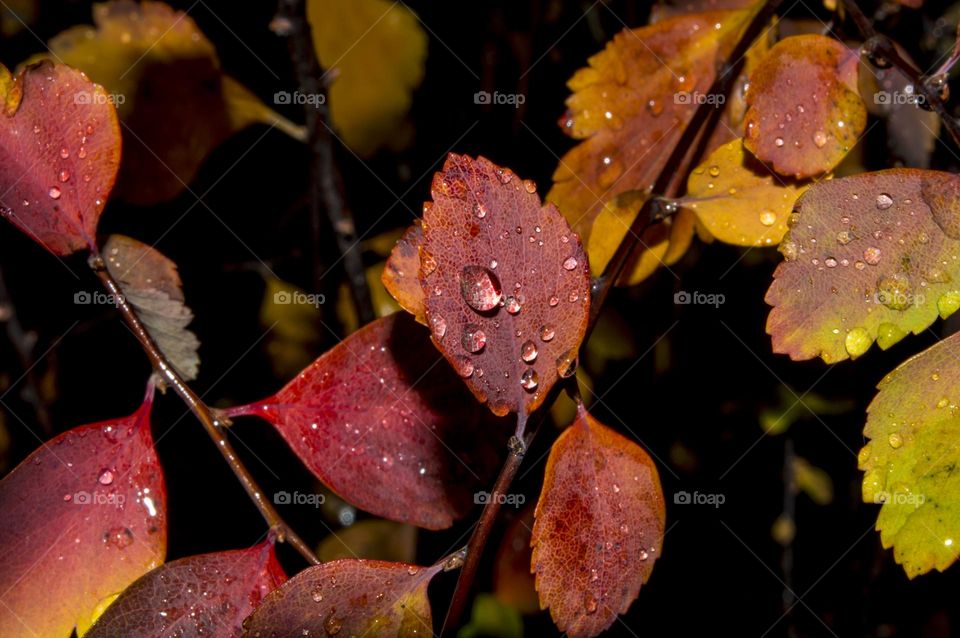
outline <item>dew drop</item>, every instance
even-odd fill
[[[521,346],[521,357],[524,362],[528,363],[532,363],[536,360],[538,352],[536,344],[532,341],[528,340]]]
[[[712,177],[718,177],[720,174],[720,170],[719,166],[715,165],[711,165],[708,170],[708,174]]]
[[[103,539],[106,544],[115,546],[120,549],[130,546],[133,542],[134,538],[133,533],[129,528],[123,527],[114,527],[105,532]]]
[[[822,131],[816,131],[813,136],[813,141],[817,148],[822,148],[827,142],[827,138],[826,134]]]
[[[474,204],[473,210],[476,216],[481,219],[486,217],[487,213],[487,208],[482,204],[478,202]]]
[[[824,264],[829,268],[835,268],[838,264],[837,260],[833,257],[829,257],[824,260]]]
[[[504,306],[508,313],[515,315],[519,313],[522,309],[520,301],[514,296],[510,294],[505,300]]]
[[[109,469],[104,469],[99,476],[97,480],[102,485],[108,485],[112,484],[115,478],[114,473]]]
[[[441,341],[446,333],[447,325],[445,319],[439,315],[431,315],[430,320],[431,327],[436,340]]]
[[[553,327],[548,325],[545,325],[540,328],[539,335],[541,339],[545,342],[549,342],[553,339],[555,335],[555,331]]]
[[[844,344],[847,352],[853,358],[858,357],[866,352],[869,348],[872,342],[872,338],[868,331],[861,327],[855,327],[847,333]]]
[[[323,601],[323,595],[319,587],[312,591],[311,597],[313,601],[318,603]]]
[[[461,270],[460,281],[461,295],[466,303],[475,310],[485,312],[493,309],[498,305],[502,297],[502,293],[500,283],[495,274],[485,267],[474,265],[468,265]]]
[[[770,211],[765,211],[761,213],[759,220],[761,224],[768,227],[773,225],[776,221],[776,214]]]
[[[852,233],[847,230],[837,233],[836,240],[838,244],[842,245],[846,245],[853,241],[854,237]]]
[[[551,307],[553,307],[557,306],[559,302],[559,298],[555,295],[554,295],[549,298],[548,302]]]
[[[532,180],[526,179],[523,182],[524,189],[529,193],[536,193],[537,189],[536,183]]]
[[[68,159],[70,154],[69,151],[66,147],[64,147],[60,149],[60,157],[63,159]]]
[[[471,360],[466,357],[459,356],[455,358],[454,367],[458,374],[464,378],[468,378],[474,374],[474,365]]]
[[[562,378],[570,378],[576,371],[578,363],[576,353],[575,351],[570,351],[557,358],[556,363],[558,375]]]
[[[538,382],[538,373],[533,369],[526,369],[520,377],[520,385],[526,390],[531,392],[536,389]]]
[[[869,247],[864,250],[863,256],[864,260],[867,264],[873,265],[877,265],[879,263],[881,256],[881,250],[876,247]]]
[[[888,442],[891,448],[895,449],[899,449],[903,445],[903,441],[902,436],[898,433],[891,433],[888,438]]]
[[[465,350],[472,353],[476,353],[482,350],[486,346],[487,338],[483,330],[477,324],[467,324],[464,328],[461,340],[461,344]]]
[[[55,186],[50,188],[48,192],[48,196],[52,199],[59,199],[61,196],[61,190]]]
[[[885,210],[891,207],[894,202],[890,195],[885,193],[882,193],[877,196],[876,201],[876,205],[877,209],[881,210]]]
[[[774,140],[774,142],[777,147],[782,147],[784,144],[784,139],[779,137]]]
[[[597,612],[598,606],[598,602],[596,598],[593,594],[588,592],[585,597],[585,609],[587,614],[592,614]]]
[[[70,173],[66,170],[62,170],[59,174],[59,179],[61,183],[64,183],[70,180]]]

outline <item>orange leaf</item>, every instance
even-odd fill
[[[554,443],[547,462],[544,484],[536,510],[532,541],[533,550],[532,563],[542,607],[548,607],[557,626],[573,638],[595,636],[611,626],[618,614],[625,613],[650,575],[662,548],[665,522],[665,505],[656,467],[646,452],[635,443],[595,420],[581,406],[576,420]]]
[[[382,284],[404,310],[412,314],[418,322],[426,325],[425,308],[425,296],[418,278],[420,262],[419,251],[424,238],[421,222],[417,219],[397,242],[392,251],[381,276]]]
[[[311,636],[393,636],[404,638],[432,634],[432,621],[427,589],[430,580],[442,569],[441,564],[427,568],[409,564],[357,559],[341,559],[305,569],[268,595],[244,624],[244,638]]]
[[[120,136],[116,113],[102,87],[91,82],[81,72],[64,65],[42,62],[23,69],[13,82],[3,82],[1,78],[10,74],[5,68],[0,73],[0,89],[6,89],[2,100],[8,107],[8,114],[0,116],[0,214],[54,254],[63,256],[85,248],[95,248],[96,227],[115,180],[120,161]]]
[[[542,206],[532,181],[519,179],[508,169],[499,168],[487,160],[451,154],[432,182],[433,205],[424,206],[423,241],[420,251],[420,279],[426,299],[426,313],[434,342],[480,401],[486,401],[493,412],[501,416],[511,411],[529,413],[540,405],[561,374],[568,377],[585,332],[589,311],[589,266],[578,237],[552,204]]]
[[[747,105],[745,146],[761,160],[771,164],[778,173],[799,178],[814,176],[832,170],[854,146],[866,123],[866,110],[857,90],[859,55],[840,42],[822,35],[801,35],[787,38],[777,43],[761,61],[751,75],[746,97]]]

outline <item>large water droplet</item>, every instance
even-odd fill
[[[548,325],[545,325],[540,328],[539,335],[541,339],[545,342],[549,342],[553,339],[555,335],[555,331],[553,327]]]
[[[435,337],[438,341],[441,341],[445,335],[447,327],[445,319],[439,315],[431,315],[430,320],[432,330]]]
[[[890,195],[885,193],[882,193],[877,196],[876,201],[876,207],[881,210],[885,210],[891,207],[894,202]]]
[[[507,312],[513,315],[517,314],[521,311],[522,307],[519,300],[515,296],[511,295],[506,298],[504,305]]]
[[[858,357],[866,352],[869,348],[872,342],[872,338],[868,331],[861,327],[855,327],[848,332],[845,338],[845,348],[850,356],[854,358]]]
[[[779,137],[774,140],[774,142],[777,147],[782,147],[784,144],[784,139]]]
[[[470,307],[477,311],[484,312],[491,310],[498,305],[502,297],[502,292],[500,282],[494,273],[485,267],[474,265],[467,265],[461,272],[460,279],[461,293],[464,300]]]
[[[62,170],[59,174],[59,179],[61,183],[64,183],[70,180],[70,173],[66,170]]]
[[[876,247],[869,247],[864,250],[863,256],[866,263],[872,265],[876,265],[879,263],[881,256],[881,250]]]
[[[468,352],[477,353],[486,346],[487,338],[483,330],[477,324],[467,324],[464,328],[461,340],[461,344]]]
[[[532,391],[535,390],[538,384],[538,373],[533,369],[526,369],[520,377],[520,383],[523,388],[528,391]]]
[[[532,341],[528,340],[521,346],[521,357],[524,362],[529,363],[533,363],[536,359],[538,352],[536,344]]]
[[[881,278],[877,285],[877,300],[886,307],[897,310],[906,310],[912,303],[912,298],[910,285],[910,281],[905,273],[895,273],[894,275]]]
[[[104,469],[98,477],[98,482],[102,485],[109,485],[113,483],[115,477],[113,471],[109,469]]]
[[[562,378],[569,378],[575,373],[578,364],[576,351],[571,350],[557,359],[556,363],[558,375]]]
[[[474,372],[474,365],[470,358],[459,356],[455,358],[454,367],[459,375],[465,378],[472,376]]]
[[[719,176],[721,171],[720,170],[719,166],[715,165],[711,165],[708,170],[708,174],[712,177],[717,177]]]
[[[822,148],[827,142],[827,138],[826,134],[822,131],[816,131],[813,136],[813,141],[817,148]]]
[[[564,261],[562,265],[565,270],[572,271],[577,267],[578,263],[577,259],[575,257],[571,256]]]
[[[55,186],[50,188],[48,192],[48,196],[52,199],[59,199],[61,196],[61,190]]]
[[[768,227],[773,225],[776,221],[776,214],[771,211],[765,211],[760,214],[759,220],[761,224]]]
[[[535,193],[537,189],[536,184],[533,180],[526,179],[522,181],[525,189],[528,193]]]
[[[891,433],[888,437],[888,442],[891,448],[895,449],[899,449],[903,445],[903,441],[902,436],[898,433]]]

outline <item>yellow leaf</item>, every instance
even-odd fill
[[[106,597],[99,602],[88,617],[80,617],[77,622],[76,631],[78,638],[82,638],[96,621],[119,596],[119,592]]]
[[[319,61],[333,81],[329,93],[332,123],[345,143],[360,156],[370,156],[381,146],[390,141],[401,127],[412,102],[412,93],[422,80],[427,49],[427,37],[414,13],[398,2],[383,0],[308,0],[307,15]]]

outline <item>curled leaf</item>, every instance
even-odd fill
[[[419,281],[420,256],[419,251],[423,241],[423,232],[420,220],[416,220],[396,243],[391,252],[381,277],[383,285],[404,310],[412,314],[419,323],[426,325],[425,308],[425,295]]]
[[[5,67],[0,73],[0,88],[6,112],[0,118],[0,214],[55,255],[64,256],[85,248],[94,248],[97,224],[115,180],[120,161],[120,136],[116,113],[102,87],[91,82],[81,72],[61,64],[42,62],[23,69],[14,80]]]
[[[273,543],[268,541],[243,550],[224,551],[186,557],[161,566],[144,575],[126,589],[96,622],[83,638],[115,638],[121,636],[135,636],[139,638],[165,638],[172,635],[213,636],[220,638],[240,638],[242,631],[241,624],[265,596],[286,581],[286,576],[275,555]]]
[[[312,29],[314,43],[320,63],[331,77],[335,77],[329,91],[332,123],[346,144],[361,156],[370,156],[382,145],[394,139],[412,103],[412,93],[422,81],[427,50],[427,37],[415,13],[403,4],[386,0],[308,0],[307,17]]]
[[[36,636],[67,638],[77,624],[93,616],[101,601],[120,592],[146,572],[163,562],[166,549],[166,492],[150,429],[149,415],[153,391],[138,412],[126,418],[109,420],[70,429],[35,451],[0,482],[0,587],[0,635],[5,637]]]
[[[476,486],[496,467],[496,452],[504,440],[502,424],[478,407],[449,368],[435,355],[426,330],[402,313],[373,321],[319,358],[274,396],[254,404],[228,409],[228,415],[254,414],[272,423],[303,462],[323,482],[351,504],[379,516],[432,529],[445,528],[469,509]]]
[[[124,133],[124,159],[116,195],[135,204],[146,205],[175,198],[193,180],[206,156],[230,136],[256,122],[276,126],[299,139],[305,139],[305,133],[275,113],[235,80],[223,74],[214,47],[187,13],[175,10],[163,2],[114,0],[93,5],[94,26],[75,26],[55,36],[48,42],[52,57],[85,71],[92,79],[104,85],[110,93],[102,95],[104,104],[115,104],[126,129]]]
[[[774,45],[752,73],[746,97],[747,103],[745,145],[757,158],[770,164],[779,174],[801,178],[810,177],[832,170],[853,147],[866,126],[866,110],[857,90],[858,52],[831,38],[815,34],[788,37]]]
[[[778,244],[787,230],[787,221],[797,198],[807,188],[807,184],[798,183],[791,179],[780,177],[743,150],[742,140],[737,139],[722,146],[713,152],[688,178],[687,195],[683,200],[683,205],[693,211],[714,237],[726,243],[749,246],[766,246]]]
[[[576,420],[554,443],[547,462],[544,485],[537,505],[531,543],[533,548],[532,566],[542,607],[548,607],[559,629],[574,638],[595,636],[610,627],[618,614],[625,613],[649,577],[662,548],[665,525],[665,504],[655,464],[641,447],[594,419],[581,407]]]
[[[176,264],[157,250],[137,240],[121,235],[111,235],[105,245],[103,254],[108,270],[118,282],[127,301],[132,305],[159,348],[185,380],[196,379],[199,366],[198,350],[200,343],[195,334],[185,327],[193,320],[193,313],[185,304],[181,283]]]
[[[899,366],[880,382],[878,394],[868,408],[868,417],[864,433],[869,440],[859,454],[859,468],[865,472],[863,480],[863,501],[882,505],[876,525],[884,548],[893,547],[895,559],[911,578],[935,569],[943,571],[957,560],[960,541],[960,475],[955,471],[960,458],[956,447],[960,428],[960,335],[954,334]]]
[[[776,351],[797,360],[819,356],[828,363],[862,355],[875,340],[886,350],[910,332],[919,333],[939,316],[946,318],[960,307],[960,287],[953,277],[959,276],[957,261],[960,250],[960,177],[948,173],[911,169],[895,169],[821,182],[810,188],[798,200],[791,227],[779,248],[786,260],[778,266],[765,301],[773,306],[766,325]]]
[[[432,187],[433,204],[425,206],[419,272],[433,341],[479,400],[487,403],[494,414],[503,415],[511,411],[529,413],[541,404],[556,380],[572,373],[577,351],[584,336],[589,312],[589,266],[581,242],[552,204],[541,205],[534,182],[516,177],[509,169],[500,168],[485,159],[450,154],[441,172],[435,174]]]
[[[399,638],[411,638],[432,633],[432,617],[427,591],[430,580],[443,568],[439,565],[427,568],[409,564],[367,560],[343,559],[308,568],[296,575],[268,596],[244,623],[244,638],[301,638],[305,636],[395,636]]]

